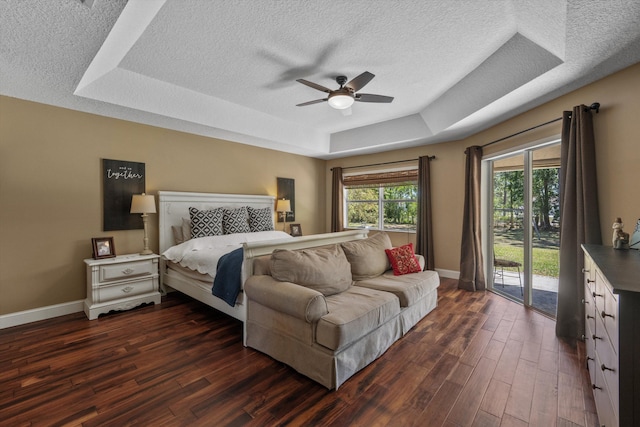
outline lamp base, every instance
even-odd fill
[[[149,255],[153,254],[153,251],[149,249],[146,249],[144,250],[138,254],[142,255]]]

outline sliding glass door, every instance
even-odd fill
[[[504,154],[484,160],[484,181],[488,182],[483,193],[483,204],[485,212],[485,251],[489,260],[487,264],[489,288],[505,296],[535,308],[551,316],[555,316],[557,301],[559,254],[559,194],[560,146],[557,142]]]

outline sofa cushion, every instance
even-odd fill
[[[364,239],[341,243],[343,249],[348,260],[351,265],[351,271],[353,276],[353,280],[361,280],[376,277],[382,274],[386,271],[391,268],[385,249],[391,249],[392,245],[389,237],[386,233],[380,232],[371,237]]]
[[[321,317],[316,327],[316,343],[335,351],[345,347],[374,330],[399,314],[400,308],[397,297],[391,293],[379,291],[358,286],[354,286],[344,292],[330,296],[326,298],[329,313]]]
[[[438,287],[440,282],[438,272],[427,270],[419,273],[395,276],[391,270],[376,278],[356,282],[357,287],[366,287],[366,288],[390,292],[397,296],[400,302],[400,307],[409,307],[433,291]]]
[[[316,290],[327,296],[347,290],[352,284],[351,267],[343,251],[339,245],[332,245],[328,247],[293,250],[295,251],[275,249],[271,255],[270,268],[272,277],[279,281],[290,282]]]
[[[409,242],[409,244],[390,249],[385,249],[386,254],[392,266],[394,275],[401,275],[420,272],[422,270],[413,250],[413,244]]]

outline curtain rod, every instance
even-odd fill
[[[562,120],[562,117],[560,117],[549,121],[529,128],[518,132],[488,143],[481,146],[483,148],[505,140],[519,135],[546,125]],[[596,102],[590,105],[586,110],[595,110],[598,114],[600,106],[600,103]]]
[[[365,165],[352,166],[348,167],[344,167],[343,170],[357,168],[368,167],[375,166],[392,164],[408,162],[414,161],[418,161],[419,159],[417,158],[415,159],[410,159],[395,161],[377,163]],[[428,159],[431,160],[435,159],[437,157],[434,155],[432,156],[428,156]],[[329,169],[332,171],[333,169],[334,168]]]

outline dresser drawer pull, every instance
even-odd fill
[[[615,318],[615,316],[607,313],[603,310],[601,314],[601,316],[603,319],[607,317]]]
[[[582,304],[589,304],[589,302],[584,299],[581,300]]]
[[[122,292],[127,293],[131,292],[134,288],[130,286],[128,286],[124,288],[123,287]]]
[[[582,341],[586,341],[588,338],[587,336],[583,334],[581,337],[582,339]]]
[[[587,280],[586,278],[587,283],[594,283],[595,281],[596,280],[592,280],[587,278]]]
[[[590,272],[590,270],[586,268],[582,268],[582,273],[586,273]]]
[[[591,361],[595,359],[593,358],[592,358],[587,355],[586,358],[585,362],[587,370],[589,367],[589,361]]]
[[[615,372],[615,369],[610,368],[608,367],[604,364],[602,364],[601,367],[601,369],[603,372],[609,370],[607,371]]]
[[[598,294],[594,291],[592,294],[592,295],[594,298],[597,297],[603,297],[603,295],[602,294]]]
[[[593,319],[596,317],[587,314],[586,317],[588,319]]]
[[[594,333],[592,336],[593,340],[597,340],[598,339],[602,340],[602,337],[596,336]]]
[[[122,270],[123,275],[124,274],[125,275],[129,275],[135,272],[135,270],[130,268],[126,268],[128,269]]]
[[[597,386],[594,384],[592,384],[592,389],[594,390],[599,389],[597,390],[602,390],[602,388]]]

